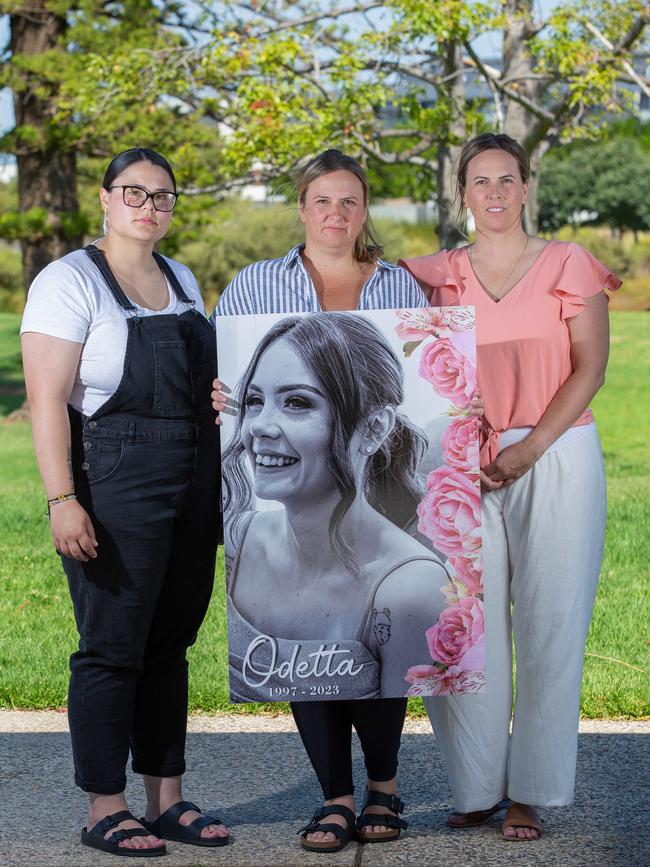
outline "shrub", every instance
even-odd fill
[[[22,284],[22,269],[21,256],[18,246],[0,240],[0,312],[8,312],[17,313],[21,312],[24,305],[24,292]]]

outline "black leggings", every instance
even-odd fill
[[[321,785],[325,801],[353,793],[351,744],[352,726],[357,731],[362,747],[368,778],[373,781],[389,781],[396,775],[401,735],[405,718],[407,700],[402,698],[386,698],[366,700],[299,702],[291,703],[291,709],[304,745]]]

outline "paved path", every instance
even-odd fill
[[[319,793],[291,719],[250,716],[192,717],[188,742],[188,796],[206,808],[218,804],[221,816],[233,829],[233,844],[216,851],[170,843],[166,858],[126,861],[82,847],[77,838],[84,820],[85,798],[73,785],[66,714],[0,711],[0,790],[2,794],[0,829],[0,866],[25,867],[101,867],[121,864],[181,867],[224,865],[235,867],[297,867],[301,865],[381,867],[385,865],[434,865],[444,867],[490,867],[501,864],[516,867],[592,867],[648,867],[650,863],[650,722],[586,722],[581,725],[576,803],[570,808],[543,811],[546,822],[545,836],[536,843],[509,843],[500,838],[497,819],[486,826],[462,832],[445,830],[443,818],[450,807],[450,795],[434,739],[426,722],[408,722],[401,754],[401,795],[407,803],[408,833],[397,843],[363,846],[351,844],[336,857],[302,852],[294,834],[319,803]],[[134,813],[142,812],[144,802],[140,781],[129,779],[128,793]],[[359,786],[363,783],[362,763],[357,749],[354,762]]]

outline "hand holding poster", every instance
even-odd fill
[[[458,308],[222,317],[218,322],[220,379],[236,384],[237,418],[224,417],[222,441],[228,604],[230,690],[233,701],[307,700],[444,694],[482,690],[484,672],[483,617],[480,560],[480,498],[478,484],[478,422],[466,412],[476,387],[472,309]]]

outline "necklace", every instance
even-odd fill
[[[529,244],[530,236],[526,235],[526,240],[524,246],[514,264],[500,285],[495,291],[489,290],[478,276],[475,266],[472,254],[473,245],[468,246],[468,255],[473,269],[483,288],[492,299],[498,302],[502,299],[501,293],[511,277],[515,272],[526,252]]]

